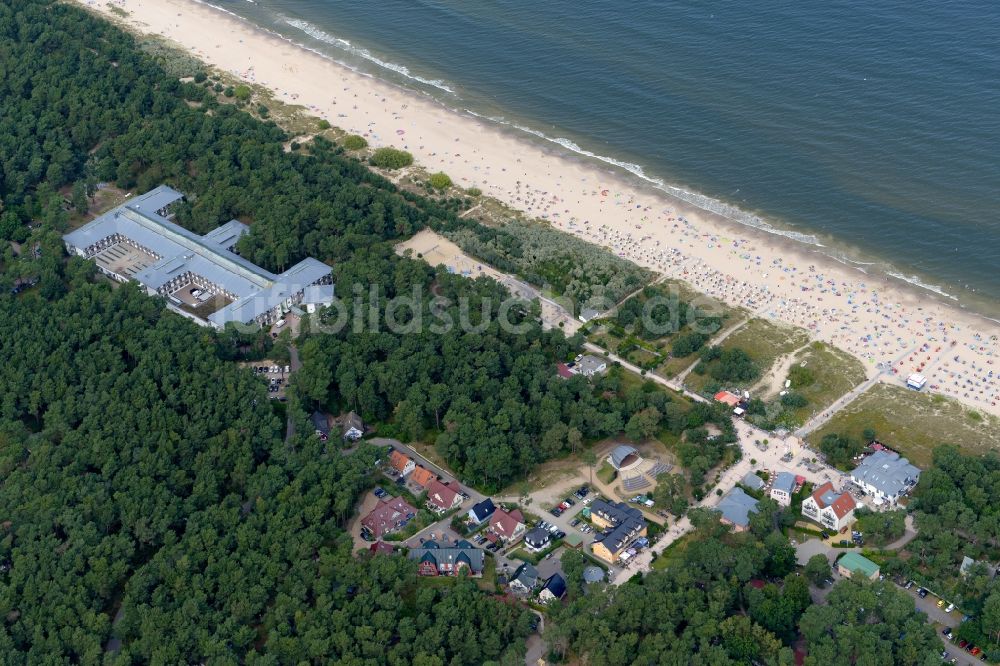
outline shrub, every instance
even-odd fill
[[[345,149],[350,150],[359,150],[367,147],[368,143],[362,136],[356,135],[349,135],[343,139],[342,144]]]
[[[232,97],[235,95],[235,91],[233,87],[229,86],[230,87],[226,87],[223,93],[225,97]]]
[[[263,105],[259,105],[258,108],[258,114],[262,117],[267,117],[269,113],[269,109],[265,106]]]
[[[370,163],[374,166],[387,169],[398,169],[410,166],[413,162],[413,158],[410,153],[398,149],[387,147],[377,149],[370,159]]]
[[[248,86],[244,85],[240,85],[235,88],[234,94],[237,99],[243,101],[249,100],[251,96],[251,90]]]
[[[318,128],[321,130],[327,130],[331,128],[331,124],[327,120],[323,119],[321,119],[318,124]]]
[[[789,370],[788,377],[793,388],[800,389],[812,385],[815,381],[815,375],[811,369],[799,365],[795,365]]]
[[[478,188],[472,187],[474,188],[468,188],[466,191],[467,194],[472,197],[477,197],[481,195],[482,191]]]
[[[203,72],[199,72],[194,75],[194,82],[197,83],[201,83],[203,82],[207,79],[207,75]]]
[[[213,90],[217,93],[223,92],[224,89],[221,83],[215,83],[213,87]]]
[[[442,172],[432,174],[429,178],[429,184],[435,189],[440,190],[444,190],[452,185],[452,181],[448,175]]]
[[[808,404],[808,400],[802,395],[793,391],[790,391],[781,397],[781,405],[790,409],[798,409],[804,407]]]

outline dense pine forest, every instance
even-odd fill
[[[495,323],[507,292],[493,281],[465,279],[394,254],[393,244],[422,228],[463,229],[499,254],[500,236],[457,219],[452,203],[406,193],[320,137],[301,150],[286,150],[286,132],[221,99],[196,70],[180,78],[118,28],[74,6],[41,0],[7,0],[0,10],[0,387],[0,664],[521,664],[535,615],[465,579],[428,585],[404,557],[357,556],[344,529],[383,451],[363,443],[349,454],[318,440],[304,424],[312,410],[356,410],[385,434],[428,441],[465,481],[492,492],[524,477],[535,465],[623,432],[639,440],[665,430],[678,439],[688,482],[697,490],[736,439],[726,411],[689,402],[615,372],[595,381],[556,378],[555,364],[578,353],[581,341],[541,327],[529,303],[510,311],[517,333]],[[787,664],[801,635],[816,649],[807,663],[932,664],[940,650],[938,638],[891,585],[839,584],[824,607],[812,606],[774,503],[766,502],[748,534],[731,535],[711,516],[695,510],[696,536],[666,555],[670,567],[617,588],[583,590],[581,556],[566,554],[569,600],[546,620],[552,658],[581,656],[593,664]],[[346,305],[369,305],[383,322],[389,298],[416,294],[405,321],[460,316],[463,301],[477,330],[402,331],[383,326],[305,332],[297,343],[304,367],[295,375],[286,406],[275,409],[263,384],[231,361],[242,354],[270,352],[267,336],[206,330],[166,310],[134,285],[111,284],[88,262],[65,256],[60,237],[105,184],[138,193],[162,182],[187,194],[176,221],[199,233],[235,217],[252,227],[237,247],[242,255],[276,272],[309,255],[329,263]],[[925,516],[977,515],[974,537],[994,546],[995,517],[970,481],[964,492],[937,476],[917,501]],[[639,280],[607,263],[606,276],[615,294]],[[579,276],[561,287],[590,294]],[[941,464],[972,466],[944,452]],[[285,408],[298,433],[286,438]],[[978,470],[997,475],[995,459]]]

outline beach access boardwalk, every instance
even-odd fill
[[[794,432],[795,436],[803,439],[810,434],[820,428],[838,413],[849,405],[866,392],[877,383],[883,382],[883,378],[887,377],[894,378],[890,368],[895,366],[898,361],[913,353],[911,349],[904,352],[893,362],[891,366],[881,365],[876,373],[850,391],[839,398],[827,408],[814,416]]]

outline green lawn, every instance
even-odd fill
[[[660,570],[669,567],[671,564],[679,562],[683,557],[688,545],[694,539],[693,534],[689,533],[678,539],[666,547],[652,563],[651,568],[655,570]]]
[[[809,401],[807,405],[794,411],[790,417],[792,422],[799,425],[824,409],[865,380],[865,371],[862,362],[846,352],[817,341],[802,349],[795,355],[793,367],[798,364],[813,372],[814,382],[806,387],[791,386],[793,390],[802,395]]]
[[[825,434],[840,433],[860,438],[866,428],[874,429],[878,438],[889,446],[900,451],[915,464],[925,468],[931,465],[933,448],[941,444],[954,444],[969,454],[980,454],[992,449],[1000,449],[1000,419],[971,409],[954,400],[940,396],[916,392],[890,385],[877,384],[837,414],[821,428],[807,438],[816,447]]]
[[[778,324],[762,319],[753,319],[726,339],[723,344],[723,348],[742,348],[760,367],[764,376],[779,357],[789,354],[808,343],[809,337],[805,329]]]

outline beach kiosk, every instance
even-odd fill
[[[907,387],[919,391],[926,385],[926,377],[921,374],[913,373],[907,379]]]

